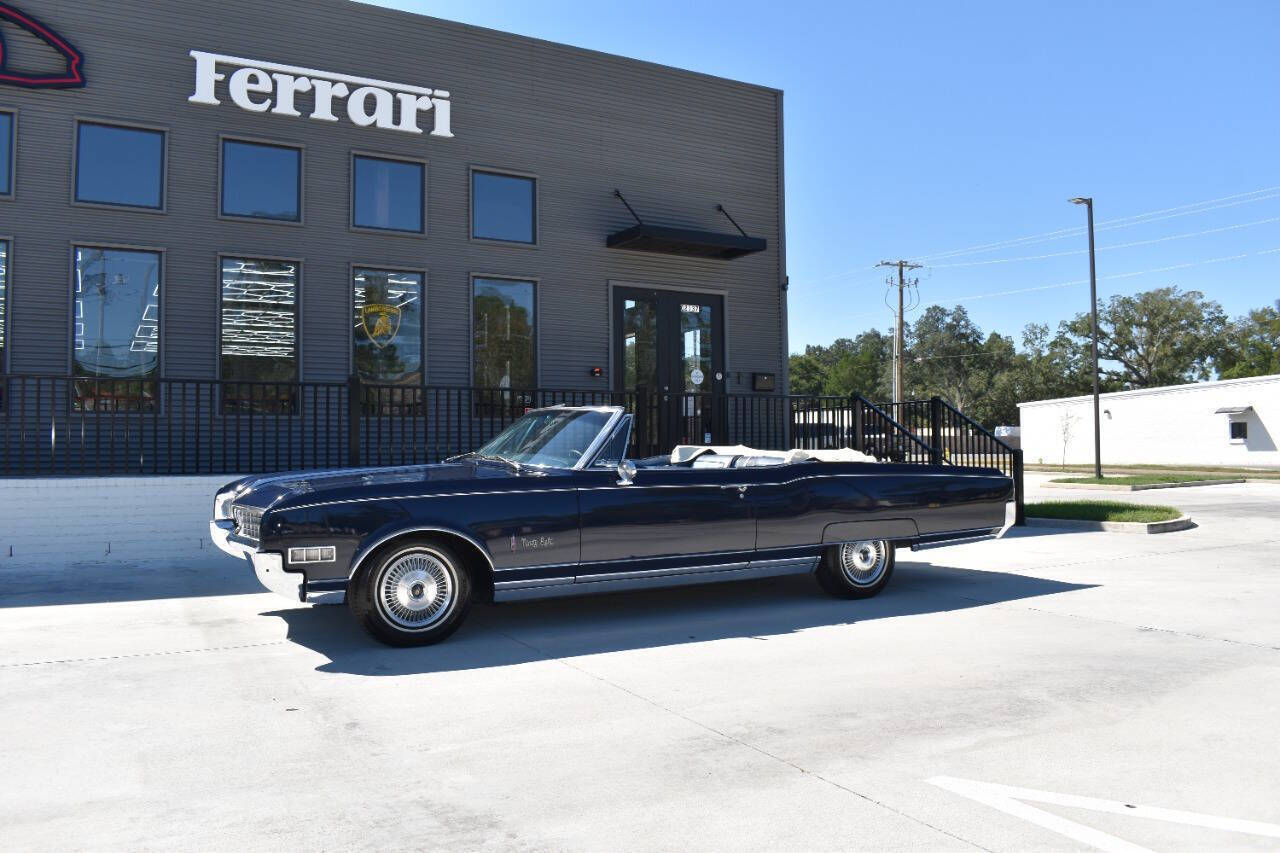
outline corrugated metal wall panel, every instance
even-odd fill
[[[780,97],[774,90],[341,0],[224,0],[214,8],[194,0],[55,0],[31,9],[84,51],[89,85],[80,91],[0,90],[0,107],[18,111],[17,198],[0,202],[0,233],[14,236],[10,368],[15,372],[63,372],[69,364],[70,249],[74,242],[153,246],[167,251],[162,337],[165,374],[208,378],[216,372],[217,254],[302,258],[301,324],[302,376],[314,380],[343,378],[349,370],[350,263],[426,269],[429,382],[469,382],[469,286],[473,272],[539,278],[540,378],[544,386],[607,387],[610,378],[589,379],[588,367],[609,365],[609,280],[726,291],[730,390],[746,389],[751,371],[782,372],[779,145]],[[453,140],[239,110],[226,99],[220,108],[189,104],[194,75],[191,48],[445,89],[453,93]],[[75,117],[148,123],[169,128],[168,207],[163,215],[72,206],[69,202]],[[304,227],[217,219],[218,134],[241,135],[304,145],[306,162]],[[428,160],[428,234],[424,237],[385,236],[349,230],[349,159],[354,149]],[[468,168],[476,164],[538,174],[540,246],[532,250],[468,241]],[[651,223],[732,231],[714,205],[721,202],[751,234],[769,240],[767,252],[726,262],[606,250],[605,236],[632,223],[611,192],[616,186]]]

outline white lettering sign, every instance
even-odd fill
[[[247,111],[295,117],[303,116],[298,104],[310,93],[311,108],[307,117],[314,120],[336,122],[344,105],[347,119],[361,127],[371,127],[417,134],[424,133],[418,121],[429,116],[432,122],[430,136],[452,138],[450,92],[373,79],[192,50],[189,54],[196,62],[195,92],[188,99],[190,103],[218,106],[217,83],[226,80],[228,96],[236,106]]]

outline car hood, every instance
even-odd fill
[[[220,491],[219,496],[233,490],[235,503],[263,509],[271,508],[286,500],[296,504],[355,497],[422,495],[453,491],[461,487],[493,488],[514,481],[546,477],[549,473],[539,470],[518,471],[500,463],[472,460],[394,467],[298,471],[248,477],[230,484]]]

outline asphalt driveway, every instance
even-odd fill
[[[368,641],[340,608],[307,608],[263,592],[234,560],[206,552],[185,565],[62,566],[0,571],[0,823],[7,849],[445,849],[544,850],[1111,849],[1277,848],[1280,835],[1280,485],[1247,484],[1135,493],[1133,499],[1179,505],[1196,518],[1197,529],[1157,536],[1021,531],[1002,541],[902,554],[892,586],[871,602],[836,602],[805,577],[575,600],[479,607],[452,641],[427,649],[393,650]],[[1080,498],[1046,490],[1031,497]]]

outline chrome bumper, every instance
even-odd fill
[[[235,525],[231,519],[216,519],[209,522],[210,538],[220,550],[234,557],[245,559],[252,567],[258,581],[267,589],[296,602],[304,600],[302,593],[304,581],[304,574],[284,571],[283,558],[280,554],[259,551],[249,544],[231,539]]]
[[[245,557],[251,564],[258,580],[265,588],[295,602],[304,601],[302,593],[304,581],[304,574],[285,572],[283,566],[283,558],[280,554],[265,552],[254,552]]]
[[[1016,512],[1017,506],[1016,501],[1011,500],[1006,503],[1005,523],[995,538],[1003,538],[1016,522]]]
[[[253,553],[254,549],[245,543],[231,541],[231,536],[235,528],[235,523],[230,519],[214,519],[209,522],[210,537],[215,546],[227,554],[239,558],[246,557]]]

